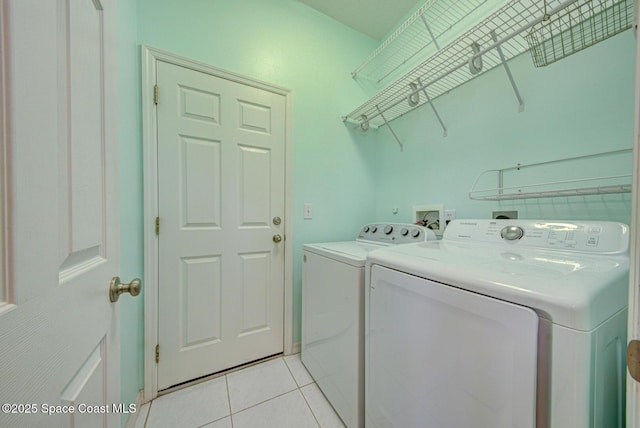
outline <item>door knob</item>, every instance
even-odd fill
[[[640,340],[631,340],[628,345],[626,357],[628,370],[631,376],[635,381],[640,382]]]
[[[122,284],[118,276],[112,278],[110,282],[109,289],[109,296],[111,302],[117,302],[121,293],[130,293],[132,296],[136,296],[140,294],[142,286],[141,280],[137,278],[133,280],[128,284]]]
[[[282,236],[278,234],[275,234],[273,237],[273,241],[274,243],[278,243],[282,241]]]

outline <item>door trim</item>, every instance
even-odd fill
[[[629,294],[627,347],[629,340],[640,340],[640,263],[638,258],[640,254],[640,230],[638,226],[640,219],[640,188],[639,184],[640,176],[640,42],[638,44],[637,27],[640,22],[640,1],[634,0],[634,28],[636,39],[635,64],[634,113],[633,146],[633,164],[632,197],[630,224],[631,233],[630,237]],[[626,367],[626,420],[628,426],[636,426],[640,421],[640,383],[634,380]]]
[[[8,169],[8,148],[9,144],[8,119],[8,95],[7,91],[8,87],[7,70],[8,66],[7,51],[8,47],[5,33],[7,26],[7,20],[4,13],[5,8],[5,4],[4,0],[0,0],[0,313],[6,311],[12,301],[9,287],[10,282],[9,277],[8,248],[8,210],[9,204],[7,199],[9,194],[8,189],[9,178]]]
[[[158,215],[157,124],[157,119],[154,101],[154,87],[156,80],[156,62],[162,61],[275,93],[285,97],[285,218],[285,237],[292,237],[292,134],[292,109],[293,103],[291,90],[228,71],[165,51],[142,45],[142,104],[144,207],[143,227],[144,231],[144,271],[145,279],[144,308],[145,312],[144,321],[144,402],[157,398],[157,365],[155,361],[155,349],[158,339],[158,260],[159,254],[158,241],[155,231],[155,219]],[[284,324],[283,353],[288,354],[293,353],[293,280],[292,276],[293,256],[292,245],[285,245],[284,278]],[[162,94],[158,97],[162,103]]]

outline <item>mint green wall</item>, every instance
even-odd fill
[[[286,241],[294,247],[294,341],[300,341],[300,325],[301,251],[303,243],[324,240],[352,239],[360,226],[374,217],[374,202],[372,170],[374,150],[368,143],[358,143],[360,136],[347,133],[340,117],[350,111],[356,103],[365,98],[360,87],[351,80],[350,73],[377,43],[294,0],[186,0],[178,1],[138,0],[138,23],[139,43],[168,51],[257,79],[291,89],[293,96],[293,219],[293,236]],[[303,203],[313,203],[314,216],[313,220],[302,220]]]
[[[441,202],[447,207],[457,209],[458,217],[489,217],[493,209],[519,209],[521,217],[608,219],[629,222],[630,195],[559,198],[496,203],[470,201],[466,195],[476,175],[483,170],[632,146],[633,98],[633,36],[628,32],[546,68],[535,70],[527,53],[509,62],[525,101],[525,111],[520,113],[503,69],[492,71],[434,101],[450,132],[445,138],[429,107],[423,107],[393,122],[393,127],[404,143],[405,151],[400,153],[387,128],[363,133],[343,124],[339,118],[367,99],[366,86],[352,80],[349,73],[376,47],[377,42],[349,29],[294,0],[141,0],[119,3],[120,142],[121,210],[121,277],[143,276],[142,172],[142,150],[140,108],[140,44],[145,44],[293,90],[293,219],[293,235],[288,242],[294,247],[294,340],[300,341],[301,250],[303,243],[350,239],[363,223],[374,220],[412,221],[411,206]],[[121,306],[122,402],[132,402],[143,385],[143,299],[123,299]],[[303,203],[313,203],[314,220],[302,220]],[[400,208],[397,215],[392,214],[392,208]]]
[[[498,202],[473,201],[468,198],[468,192],[477,175],[482,171],[631,147],[633,134],[634,40],[632,32],[628,31],[545,68],[534,68],[529,53],[522,55],[508,62],[525,103],[525,112],[518,112],[516,99],[503,68],[497,68],[435,100],[435,104],[449,131],[446,138],[430,107],[424,106],[393,122],[392,127],[404,144],[404,153],[400,151],[388,129],[382,128],[373,132],[377,151],[375,184],[377,217],[413,221],[412,207],[416,205],[444,204],[446,208],[456,209],[458,218],[490,218],[492,210],[518,210],[521,218],[613,220],[628,223],[630,219],[630,194],[551,198]],[[586,164],[567,164],[567,171],[554,170],[553,175],[545,169],[527,171],[529,181],[534,183],[552,180],[631,172],[631,154],[627,156],[621,167],[606,159]],[[400,208],[396,217],[391,214],[392,208]]]
[[[141,109],[140,92],[140,62],[139,47],[137,41],[137,24],[136,1],[118,1],[118,69],[119,91],[118,95],[119,163],[121,228],[120,249],[120,278],[127,282],[136,277],[143,278],[143,236],[142,213],[143,202],[142,185]],[[139,390],[143,388],[144,356],[143,347],[144,341],[143,296],[133,298],[124,295],[118,302],[120,312],[121,362],[121,403],[134,403]],[[123,427],[128,415],[122,414]]]

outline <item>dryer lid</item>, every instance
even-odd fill
[[[385,248],[370,254],[367,265],[379,265],[532,308],[541,316],[557,324],[583,331],[590,331],[611,316],[627,306],[629,260],[628,255],[628,227],[615,223],[606,225],[601,222],[593,227],[604,226],[601,230],[617,230],[627,234],[622,237],[601,236],[602,252],[577,250],[560,244],[554,231],[549,230],[529,244],[525,240],[515,243],[477,232],[452,239],[448,229],[441,241]],[[573,234],[570,241],[577,241],[576,247],[587,246],[586,237]],[[471,239],[466,236],[483,236],[483,239]],[[528,226],[524,224],[526,236]]]

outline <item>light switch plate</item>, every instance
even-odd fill
[[[303,218],[306,219],[312,219],[313,217],[313,208],[311,203],[305,203],[303,209]]]

